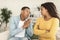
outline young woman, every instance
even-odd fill
[[[46,2],[46,3],[41,4],[41,13],[43,17],[37,19],[37,20],[34,26],[34,34],[39,36],[39,40],[56,40],[56,35],[57,29],[59,26],[59,18],[57,14],[56,5],[55,7],[54,3],[50,2]]]

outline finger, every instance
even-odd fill
[[[28,21],[32,20],[30,19],[26,20]]]

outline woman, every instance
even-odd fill
[[[54,4],[55,3],[50,2],[46,2],[46,3],[41,4],[41,13],[43,17],[37,19],[37,20],[34,26],[34,34],[39,36],[39,40],[56,40],[56,35],[57,29],[59,26],[59,17],[58,17],[56,8]]]

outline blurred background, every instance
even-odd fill
[[[40,5],[45,2],[52,2],[56,5],[59,17],[60,15],[60,0],[0,0],[0,40],[7,40],[9,33],[9,28],[8,30],[9,24],[9,20],[11,16],[16,16],[20,14],[21,9],[23,6],[27,6],[30,7],[31,11],[31,13],[30,16],[31,14],[32,23],[35,23],[36,18],[41,17],[41,15],[39,9]],[[60,40],[60,26],[58,29],[57,35],[55,36],[57,36],[57,40]],[[37,40],[37,36],[33,36],[32,38],[33,40]]]

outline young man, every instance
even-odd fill
[[[18,16],[15,16],[11,17],[10,21],[10,25],[9,30],[10,30],[10,34],[9,37],[10,35],[9,40],[30,40],[30,38],[33,34],[33,29],[31,21],[31,19],[29,19],[30,9],[29,7],[22,7],[21,12],[22,13]]]

